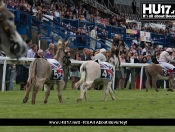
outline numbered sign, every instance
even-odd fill
[[[108,74],[106,69],[101,69],[101,78],[107,78]]]
[[[46,60],[50,63],[52,71],[52,80],[58,80],[56,81],[62,80],[63,76],[63,70],[59,62],[54,59],[48,59]]]
[[[113,75],[113,68],[109,63],[105,62],[100,62],[101,76],[101,78],[112,79]]]

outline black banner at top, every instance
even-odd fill
[[[162,20],[164,21],[175,20],[175,2],[141,2],[140,5],[140,19],[146,21],[144,20],[150,21],[150,20],[152,21],[157,20],[161,21]]]
[[[175,126],[175,119],[0,119],[0,126]]]

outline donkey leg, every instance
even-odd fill
[[[156,92],[158,92],[157,85],[156,87],[157,78],[159,77],[155,76],[153,77],[152,78],[152,85],[154,89],[155,87]]]
[[[145,68],[146,78],[147,76],[146,85],[146,92],[148,92],[148,88],[150,83],[150,75],[148,74],[148,70],[147,72]]]
[[[49,96],[50,94],[50,88],[52,85],[52,83],[48,84],[44,84],[45,89],[46,87],[45,95],[44,104],[46,104]]]
[[[115,95],[114,97],[114,93],[111,86],[112,84],[112,82],[108,82],[107,87],[108,90],[111,96],[112,100],[116,100]]]
[[[173,92],[173,84],[174,78],[171,78],[170,76],[169,81],[169,88],[166,90],[169,91]]]
[[[93,82],[91,80],[90,82],[86,82],[82,84],[81,89],[80,98],[77,99],[77,102],[80,102],[84,97],[85,95],[85,100],[87,103],[87,93],[86,93],[89,88],[91,87]]]
[[[108,83],[107,83],[103,85],[104,91],[104,101],[107,101],[107,96],[109,91],[108,88]]]
[[[31,85],[28,81],[24,89],[26,90],[25,96],[23,100],[23,103],[26,103],[27,102],[29,98],[29,93],[31,89],[32,85],[32,83]]]
[[[80,87],[80,92],[81,90],[80,96],[77,100],[77,102],[80,102],[84,97],[85,95],[86,97],[85,91],[86,93],[87,89],[85,89],[85,83],[83,83]],[[87,101],[87,96],[86,99]]]
[[[63,80],[62,81],[58,81],[57,83],[58,97],[60,103],[63,103],[62,97],[62,93],[65,83]]]
[[[34,104],[35,104],[36,95],[39,90],[39,88],[43,86],[43,85],[46,80],[47,79],[39,79],[38,81],[37,79],[36,85],[35,85],[33,90],[32,99],[31,103]]]

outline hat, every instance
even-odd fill
[[[100,53],[106,52],[106,49],[100,49]]]

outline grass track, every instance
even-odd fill
[[[70,82],[67,90],[63,91],[63,98],[64,104],[59,104],[57,96],[57,90],[52,90],[46,105],[45,106],[43,102],[44,98],[44,92],[40,91],[38,92],[35,105],[31,105],[31,94],[28,102],[24,105],[22,102],[25,92],[19,90],[19,86],[15,84],[14,91],[0,92],[0,118],[175,118],[174,110],[175,108],[174,101],[175,99],[174,92],[168,92],[164,89],[160,89],[159,92],[155,92],[155,90],[150,89],[149,92],[145,92],[145,90],[131,90],[127,89],[123,90],[116,90],[115,93],[116,101],[111,100],[110,96],[108,96],[108,101],[106,102],[103,101],[104,91],[98,90],[88,90],[88,102],[83,101],[78,103],[76,101],[80,94],[80,90],[70,90]],[[116,126],[116,127],[107,126],[103,127],[98,126],[88,127],[84,126],[80,127],[72,126],[52,127],[41,126],[43,127],[27,127],[25,126],[17,127],[0,127],[0,132],[54,132],[61,131],[68,132],[66,131],[77,132],[90,132],[88,131],[97,132],[111,132],[115,131],[122,132],[173,132],[175,131],[175,127],[141,127],[143,126],[131,127],[127,126],[123,127]]]

